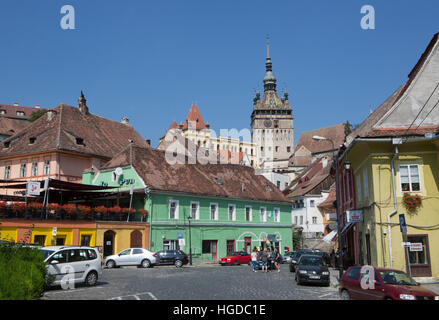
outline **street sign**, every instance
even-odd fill
[[[409,248],[410,250],[410,252],[422,252],[423,250],[423,244],[421,243],[411,243]]]
[[[27,185],[26,194],[28,195],[32,195],[39,196],[40,194],[40,190],[41,186],[40,182],[36,181],[27,181]]]
[[[347,212],[346,210],[347,218],[347,222],[350,223],[354,223],[361,222],[363,221],[363,217],[362,210],[348,210]]]
[[[407,230],[405,218],[404,214],[399,214],[400,229],[403,234],[406,234],[407,232]]]
[[[332,231],[337,229],[338,225],[336,222],[331,222],[328,224],[328,228]]]
[[[184,247],[185,245],[185,239],[179,239],[179,245],[180,247]]]
[[[183,237],[183,233],[179,232],[177,232],[177,239],[182,239]]]
[[[54,238],[57,234],[57,227],[53,227],[52,230],[52,235]]]
[[[405,247],[410,247],[411,243],[409,242],[402,242],[402,246]]]

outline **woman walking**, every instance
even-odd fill
[[[262,263],[262,272],[263,272],[267,273],[268,271],[268,254],[267,249],[266,247],[262,253],[261,257]]]
[[[252,267],[253,271],[253,272],[257,272],[257,268],[258,258],[258,252],[256,247],[255,246],[251,254]]]
[[[274,262],[276,269],[277,267],[278,272],[280,272],[280,268],[281,258],[280,254],[277,248],[275,248],[274,257]]]

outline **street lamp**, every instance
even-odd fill
[[[333,162],[335,162],[336,178],[336,207],[337,225],[338,247],[338,257],[339,277],[340,282],[343,274],[342,246],[341,229],[340,227],[341,225],[340,208],[340,192],[339,185],[338,162],[338,150],[335,150],[335,145],[333,140],[328,138],[315,135],[312,138],[313,140],[322,141],[326,140],[332,143],[332,150],[334,150]]]

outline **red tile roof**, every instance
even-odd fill
[[[28,120],[32,112],[39,110],[41,109],[39,108],[34,107],[18,106],[12,105],[0,104],[0,110],[5,110],[5,114],[0,113],[0,117],[4,117],[18,119],[23,119]],[[17,115],[17,111],[23,113],[23,115]]]
[[[20,131],[29,125],[29,121],[19,120],[4,117],[0,117],[0,134],[10,136]]]
[[[202,130],[207,128],[205,124],[198,108],[196,105],[192,105],[189,111],[184,124],[183,129],[186,130],[189,126],[191,130],[192,129]],[[190,125],[194,125],[195,123],[195,128],[190,127]]]
[[[331,188],[327,198],[317,206],[320,207],[333,207],[334,205],[334,201],[336,201],[336,192],[335,183]]]
[[[327,141],[317,141],[311,138],[316,135],[324,137],[333,140],[335,149],[337,149],[340,145],[344,143],[345,134],[344,131],[344,124],[340,124],[332,126],[309,131],[302,133],[296,146],[297,151],[302,145],[312,153],[319,153],[333,150],[331,142]]]
[[[264,201],[282,202],[290,203],[280,190],[263,176],[255,174],[253,168],[239,165],[227,164],[169,164],[166,159],[165,151],[148,148],[143,148],[135,146],[132,151],[133,156],[132,161],[133,166],[148,187],[153,190],[192,194],[203,196],[226,198],[237,198]],[[129,165],[129,148],[126,148],[106,164],[102,169],[110,169]]]
[[[0,145],[0,157],[56,150],[62,150],[102,157],[106,158],[110,158],[128,145],[130,139],[135,144],[143,147],[147,146],[146,142],[134,128],[130,125],[107,119],[90,113],[84,114],[76,107],[61,104],[54,109],[27,126],[25,129],[3,141]],[[30,143],[31,138],[35,138],[34,142]],[[5,146],[9,143],[9,147]]]

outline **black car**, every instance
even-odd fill
[[[310,249],[302,249],[297,251],[293,254],[293,255],[290,260],[289,268],[290,272],[295,272],[296,266],[300,258],[303,254],[312,254],[314,250]]]
[[[157,264],[158,265],[174,265],[177,267],[181,267],[184,265],[188,264],[188,256],[183,251],[179,250],[162,250],[164,251],[160,251],[156,252]]]
[[[326,286],[330,286],[330,275],[328,265],[323,257],[315,254],[311,255],[307,254],[303,254],[300,258],[296,267],[296,272],[295,279],[297,284],[300,285],[304,283],[315,283],[322,284]]]

